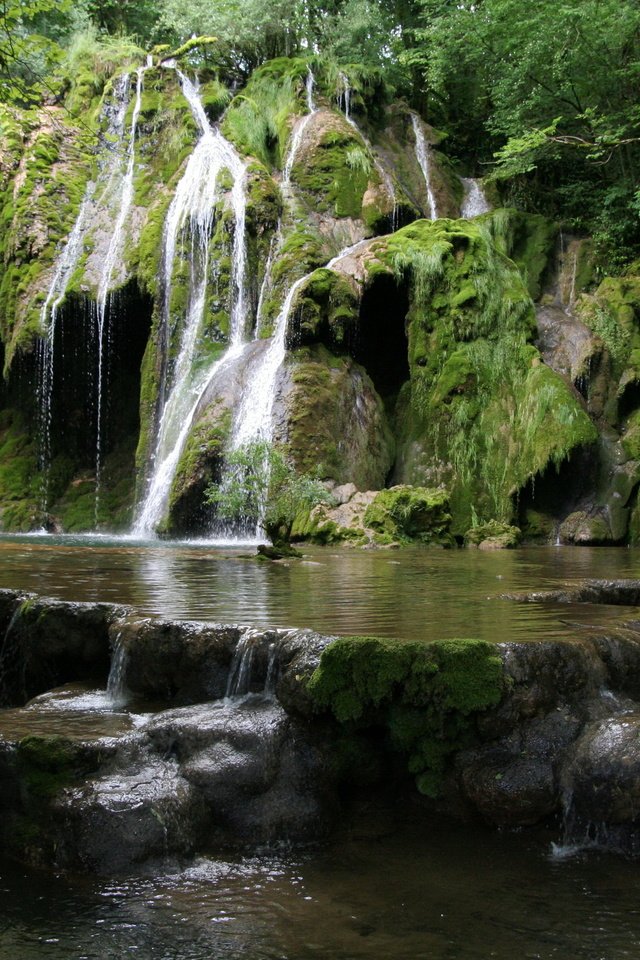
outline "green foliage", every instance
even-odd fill
[[[295,59],[291,60],[283,58],[268,63],[255,71],[245,89],[233,101],[224,121],[224,132],[242,151],[258,158],[268,167],[282,166],[290,131],[291,116],[303,110],[304,79],[307,71],[306,61]]]
[[[406,61],[423,72],[429,99],[427,113],[432,122],[449,130],[452,148],[473,165],[496,158],[495,177],[506,178],[505,191],[513,203],[572,222],[578,228],[602,232],[601,270],[610,272],[632,257],[640,241],[640,221],[631,204],[637,187],[640,152],[640,115],[637,104],[637,80],[640,61],[640,9],[634,0],[541,0],[524,8],[520,0],[485,0],[480,4],[467,0],[451,5],[438,0],[421,0],[424,24],[417,34],[421,43],[409,51]],[[613,201],[616,191],[626,195],[616,217],[601,216],[608,197]]]
[[[215,506],[219,517],[236,522],[256,524],[259,520],[275,546],[289,545],[291,532],[297,514],[318,504],[331,502],[332,498],[322,483],[306,474],[298,475],[277,447],[263,441],[255,441],[231,453],[227,459],[227,465],[230,470],[227,479],[219,484],[210,485],[206,492],[206,501]]]
[[[502,689],[502,663],[494,644],[474,639],[454,639],[425,643],[417,642],[407,643],[371,637],[342,637],[323,650],[320,664],[308,682],[308,689],[319,708],[330,710],[339,722],[352,731],[381,727],[386,733],[391,746],[407,756],[408,766],[422,792],[435,797],[448,760],[453,753],[473,744],[476,714],[500,703]]]
[[[410,414],[403,418],[408,445],[417,434],[425,444],[431,463],[438,464],[436,480],[450,489],[454,533],[462,535],[475,523],[491,520],[510,523],[515,493],[550,462],[557,465],[578,445],[594,441],[596,429],[561,378],[542,363],[532,341],[535,335],[534,315],[530,299],[516,266],[494,246],[489,229],[481,223],[443,221],[414,223],[374,247],[376,255],[394,270],[399,281],[410,287],[409,348],[411,383]],[[405,477],[418,484],[420,474]]]

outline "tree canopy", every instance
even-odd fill
[[[206,54],[207,63],[228,86],[241,87],[255,66],[279,56],[322,57],[330,63],[380,69],[388,82],[445,135],[445,150],[462,173],[488,175],[496,180],[503,201],[562,219],[571,227],[591,232],[612,270],[637,255],[640,242],[640,5],[634,0],[464,0],[293,0],[73,0],[8,0],[0,11],[0,99],[27,106],[55,87],[55,77],[70,62],[79,30],[99,43],[128,44],[129,51],[165,43],[172,50],[196,34],[218,38]]]

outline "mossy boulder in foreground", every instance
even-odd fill
[[[408,769],[415,776],[419,791],[436,797],[447,758],[474,742],[475,715],[500,702],[502,690],[502,663],[496,646],[484,641],[472,639],[455,639],[424,643],[418,642],[404,643],[372,637],[344,637],[337,640],[323,652],[319,666],[309,681],[308,689],[319,707],[329,709],[340,723],[350,725],[353,729],[375,727],[383,729],[393,748],[407,755]]]

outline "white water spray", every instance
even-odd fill
[[[461,178],[464,188],[464,194],[460,216],[465,219],[471,219],[486,213],[490,211],[491,207],[483,191],[480,181],[474,178]]]
[[[415,140],[416,157],[424,178],[426,187],[429,207],[430,219],[434,220],[438,217],[436,201],[432,185],[430,163],[430,146],[427,144],[421,119],[416,114],[412,114],[411,117]]]

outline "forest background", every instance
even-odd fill
[[[95,0],[5,0],[0,7],[0,100],[36,110],[43,101],[61,101],[72,77],[88,60],[106,75],[121,61],[163,44],[168,51],[193,36],[215,37],[215,42],[194,49],[194,67],[201,55],[224,83],[237,92],[257,65],[276,56],[317,55],[371,77],[382,70],[388,89],[404,99],[445,136],[445,151],[463,170],[494,180],[504,203],[555,218],[572,230],[593,235],[599,275],[620,273],[640,252],[640,5],[634,0],[336,0]]]

